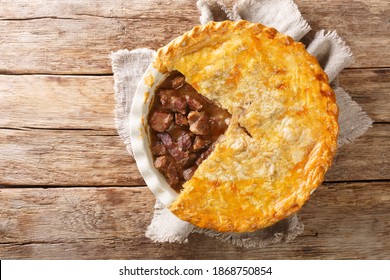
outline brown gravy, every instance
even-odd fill
[[[170,74],[161,84],[157,89],[147,118],[150,129],[151,150],[153,155],[154,165],[163,175],[172,188],[179,192],[182,188],[183,183],[190,179],[201,162],[213,151],[215,141],[227,130],[230,114],[225,110],[219,107],[198,93],[192,86],[185,82],[185,77],[180,73],[176,71]]]

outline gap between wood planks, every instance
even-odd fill
[[[0,189],[26,189],[30,188],[35,190],[42,189],[59,189],[63,188],[70,189],[74,189],[78,188],[83,189],[93,188],[91,189],[100,188],[121,188],[125,189],[144,188],[148,188],[148,185],[128,185],[130,186],[122,185],[116,185],[118,186],[112,185],[108,186],[104,185],[98,186],[82,186],[84,185],[76,186],[78,185],[70,186],[61,186],[39,185],[9,185],[11,186],[4,185],[0,185]],[[377,179],[373,180],[371,179],[369,180],[337,180],[323,181],[318,188],[325,187],[332,187],[337,184],[354,184],[383,183],[390,183],[390,179]]]
[[[0,75],[7,75],[24,76],[22,75],[31,76],[51,76],[72,77],[74,76],[79,77],[96,77],[103,76],[101,77],[109,76],[113,76],[113,72],[103,73],[68,73],[64,74],[60,73],[44,72],[32,72],[34,73],[26,72],[14,72],[11,70],[3,71],[5,70],[0,70]],[[342,70],[343,71],[363,70],[372,71],[379,70],[383,70],[387,71],[390,70],[390,66],[384,66],[374,67],[368,66],[370,67],[349,67]]]
[[[82,136],[93,137],[115,137],[119,136],[115,129],[109,130],[94,129],[82,128],[55,128],[35,127],[0,127],[0,131],[3,130],[25,131],[31,131],[35,130],[40,131],[86,131],[92,131],[97,132],[97,133],[90,135],[87,134]]]
[[[23,21],[44,20],[49,19],[70,20],[82,20],[89,17],[103,18],[106,19],[128,20],[165,20],[168,18],[164,17],[160,17],[152,16],[151,18],[150,14],[142,16],[131,16],[127,17],[109,16],[98,15],[88,14],[75,14],[75,17],[71,17],[49,16],[34,17],[20,18],[0,18],[0,22],[3,21]],[[182,20],[189,21],[189,19],[183,16],[177,16],[177,15],[174,17],[170,17],[178,20]]]
[[[51,72],[45,73],[41,73],[37,72],[32,73],[26,72],[20,72],[4,71],[0,70],[0,75],[9,76],[51,76],[70,77],[102,77],[113,76],[113,72],[107,73],[98,73],[100,74],[92,73],[76,73],[72,74],[66,73],[68,74],[56,73],[49,73]],[[377,68],[380,69],[380,67]]]

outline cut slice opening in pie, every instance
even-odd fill
[[[169,207],[170,211],[182,219],[202,228],[208,228],[223,232],[249,232],[269,226],[299,210],[313,191],[321,182],[332,161],[336,149],[338,108],[327,77],[315,58],[308,54],[303,44],[299,43],[269,27],[244,21],[233,22],[225,21],[196,27],[159,50],[154,65],[161,73],[169,73],[166,80],[157,88],[147,121],[151,129],[151,147],[156,167],[165,177],[170,185],[180,193],[177,198]]]
[[[154,160],[154,165],[163,175],[166,179],[169,185],[178,192],[180,192],[184,183],[192,177],[198,167],[212,152],[216,143],[225,132],[228,126],[231,116],[227,111],[219,107],[205,97],[199,94],[192,86],[185,82],[185,77],[177,71],[172,71],[157,88],[148,115],[148,123],[150,127],[150,136],[151,150]]]

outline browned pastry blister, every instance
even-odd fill
[[[177,174],[181,190],[179,196],[169,207],[170,211],[182,219],[202,228],[208,228],[223,232],[250,232],[269,226],[298,211],[321,182],[332,161],[336,148],[338,129],[338,110],[333,92],[328,83],[328,79],[315,58],[306,51],[304,45],[269,27],[245,21],[225,21],[196,27],[173,41],[158,51],[154,65],[162,73],[179,71],[184,76],[171,81],[171,90],[178,91],[189,85],[206,99],[229,113],[229,117],[223,116],[228,126],[213,143],[207,143],[211,128],[208,114],[195,102],[179,95],[177,103],[167,97],[166,109],[157,117],[163,121],[155,125],[160,134],[164,134],[158,142],[172,144],[165,134],[173,127],[178,126],[187,129],[190,136],[181,140],[189,155],[196,151],[196,161],[185,168],[182,174]],[[164,148],[155,147],[158,157]],[[176,157],[168,151],[168,157]],[[178,153],[176,161],[183,155]],[[178,139],[172,142],[177,146]],[[179,113],[186,118],[177,117]],[[159,164],[166,159],[161,158]]]

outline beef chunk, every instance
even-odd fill
[[[187,105],[185,96],[181,96],[171,95],[176,92],[173,90],[161,90],[160,93],[160,100],[163,109],[169,110],[173,112],[177,112],[182,114],[186,114],[187,110]]]
[[[180,181],[177,171],[174,164],[170,158],[166,156],[161,156],[155,159],[154,166],[163,173],[167,180],[170,185],[177,185]]]
[[[190,109],[195,111],[199,111],[202,110],[203,106],[201,103],[201,102],[194,98],[190,96],[186,96],[186,98],[187,104]]]
[[[177,89],[183,86],[183,85],[185,81],[185,77],[183,76],[176,76],[176,77],[172,79],[172,88]]]
[[[210,143],[212,141],[203,139],[201,138],[202,137],[196,136],[193,144],[193,150],[198,151],[196,150],[200,150],[207,147]]]
[[[186,114],[187,110],[187,106],[185,101],[185,97],[183,95],[182,97],[172,96],[171,99],[172,107],[171,105],[171,110],[174,112],[178,112],[182,114]]]
[[[159,142],[156,142],[152,147],[152,154],[155,155],[163,155],[165,154],[167,150],[163,143]]]
[[[195,172],[197,168],[196,167],[193,167],[189,168],[183,171],[183,176],[186,181],[188,181],[190,178],[191,180],[191,178]]]
[[[180,126],[188,126],[188,122],[186,117],[183,115],[179,113],[175,113],[175,123]]]
[[[173,148],[175,146],[173,141],[171,137],[168,133],[161,133],[157,134],[157,135],[165,146],[168,148]]]
[[[167,130],[169,128],[173,121],[173,115],[170,113],[160,112],[156,111],[151,115],[149,123],[152,128],[153,129],[158,132],[163,132]]]
[[[169,153],[176,161],[180,161],[187,157],[188,157],[189,153],[187,151],[192,144],[192,141],[190,137],[189,133],[183,134],[183,135],[179,137],[179,139],[178,143],[176,143],[172,140],[171,136],[167,133],[160,133],[156,135],[161,139],[162,142],[166,147]]]
[[[168,150],[168,151],[173,158],[177,161],[181,161],[189,156],[189,152],[180,150],[177,146],[176,147],[169,149]]]
[[[179,165],[183,168],[186,168],[191,166],[194,165],[198,157],[199,156],[195,153],[191,153],[187,156],[189,157],[184,158],[183,160],[179,161]]]
[[[201,154],[199,158],[197,159],[196,164],[199,165],[210,155],[213,150],[214,146],[213,144],[212,146],[211,146]]]
[[[154,163],[154,165],[157,169],[161,170],[165,170],[169,164],[169,161],[167,156],[161,156],[157,158],[156,159]]]
[[[186,132],[184,132],[178,139],[178,140],[177,144],[179,149],[183,151],[186,151],[190,149],[192,145],[192,141],[191,134]]]
[[[209,127],[208,118],[205,112],[203,111],[199,112],[195,111],[191,111],[188,115],[188,122],[190,126],[190,131],[198,135],[207,135],[209,131]]]

